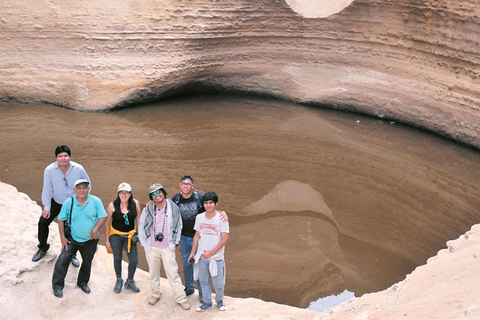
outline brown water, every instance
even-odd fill
[[[447,240],[456,238],[480,220],[480,192],[477,183],[480,177],[479,153],[430,134],[393,123],[352,114],[308,108],[288,103],[256,98],[206,95],[108,113],[82,113],[49,106],[0,104],[0,180],[13,185],[40,203],[43,169],[54,160],[54,150],[57,144],[68,144],[72,150],[72,159],[85,166],[93,182],[92,193],[102,198],[105,205],[116,197],[116,187],[122,180],[131,183],[136,198],[146,203],[149,183],[162,182],[171,196],[178,191],[178,178],[185,173],[194,175],[197,189],[203,191],[215,190],[220,196],[219,207],[230,215],[231,235],[226,251],[227,273],[226,295],[252,297],[304,307],[311,301],[347,290],[358,295],[387,288],[444,247]],[[36,232],[36,217],[32,222],[32,233]]]

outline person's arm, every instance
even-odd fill
[[[141,214],[140,205],[138,200],[134,199],[135,205],[136,203],[136,207],[137,215],[135,221],[135,225],[138,231],[139,219]]]
[[[200,239],[200,235],[198,231],[196,231],[193,240],[192,249],[189,257],[188,260],[189,261],[193,258],[195,257],[198,245],[199,239]]]
[[[224,222],[228,222],[228,216],[225,211],[219,211],[221,221]]]
[[[148,214],[146,212],[148,209],[148,207],[145,207],[142,211],[142,212],[138,214],[140,217],[140,219],[138,221],[137,230],[139,238],[141,245],[145,247],[145,243],[146,239],[144,227],[145,223],[145,219],[144,215]]]
[[[227,242],[229,237],[229,233],[225,232],[222,232],[221,235],[222,239],[215,247],[215,248],[210,251],[204,251],[204,254],[203,252],[202,256],[204,259],[209,259],[222,248],[226,245]]]
[[[59,214],[58,219],[58,223],[57,223],[59,231],[61,243],[61,248],[67,250],[67,244],[71,242],[65,237],[64,222],[64,221],[68,220],[68,215],[66,214],[67,208],[69,208],[68,210],[70,210],[72,203],[70,202],[74,199],[70,198],[63,203],[62,208]],[[66,203],[69,202],[68,204]]]
[[[70,241],[65,237],[64,229],[64,225],[63,221],[59,221],[58,226],[60,237],[61,243],[61,247],[62,251],[63,249],[67,250],[67,245]]]
[[[44,177],[43,182],[42,195],[41,197],[44,208],[42,212],[42,216],[47,220],[50,216],[51,205],[52,193],[51,177],[51,173],[48,169],[48,166],[44,171]]]
[[[105,222],[108,216],[105,210],[101,199],[97,197],[93,196],[95,198],[91,199],[95,202],[95,207],[97,214],[98,221],[94,228],[92,230],[91,235],[91,239],[98,239],[99,237],[99,231],[102,226]]]
[[[92,183],[86,171],[83,167],[82,165],[81,169],[82,167],[81,174],[81,178],[84,179],[88,180],[89,182],[90,194],[92,191]]]
[[[105,231],[106,247],[108,251],[111,251],[111,246],[109,241],[110,229],[110,225],[111,225],[114,208],[113,202],[112,202],[107,206],[106,213],[107,211],[107,216],[105,226]]]
[[[102,226],[106,220],[108,218],[106,217],[102,217],[104,218],[100,218],[95,226],[92,231],[91,236],[92,239],[98,239],[99,237],[99,231]]]

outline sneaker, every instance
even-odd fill
[[[127,281],[125,283],[125,288],[129,289],[134,292],[136,293],[140,292],[140,290],[133,279],[127,279]]]
[[[184,289],[186,296],[188,296],[194,293],[195,291],[195,289],[193,288],[186,288]]]
[[[71,264],[75,267],[78,268],[80,265],[80,263],[77,257],[74,255],[71,260]]]
[[[148,301],[149,304],[151,305],[155,305],[158,301],[161,298],[156,296],[151,296]]]
[[[223,301],[219,302],[217,304],[219,311],[226,311],[226,307],[223,302]]]
[[[33,262],[36,262],[43,258],[43,257],[46,253],[48,251],[41,249],[39,249],[34,255],[32,259]]]
[[[196,311],[199,312],[203,312],[212,307],[212,304],[203,303],[203,304],[196,308]]]
[[[186,300],[185,302],[179,303],[182,309],[185,310],[189,310],[191,309],[190,305]]]
[[[123,283],[123,279],[121,278],[117,278],[116,283],[113,290],[114,290],[115,293],[120,293],[122,289]]]

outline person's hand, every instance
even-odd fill
[[[204,251],[204,253],[202,255],[203,258],[208,260],[209,259],[213,256],[213,255],[212,251]]]
[[[48,219],[50,216],[50,211],[42,211],[42,214],[41,214],[43,218]]]
[[[107,252],[112,252],[112,248],[110,242],[107,242],[106,245]]]
[[[91,235],[91,239],[97,239],[99,238],[98,233],[96,230],[92,230]]]
[[[150,199],[146,204],[147,208],[151,203],[152,202]]]
[[[225,211],[220,211],[219,214],[220,212],[220,217],[222,221],[223,222],[227,222],[228,220],[228,216]]]
[[[70,243],[70,241],[65,237],[61,237],[62,251],[63,249],[67,250],[68,248],[68,243]]]

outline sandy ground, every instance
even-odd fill
[[[172,293],[166,280],[162,283],[163,293],[161,300],[154,306],[148,305],[148,273],[139,269],[136,274],[136,280],[142,290],[138,295],[124,289],[118,296],[113,290],[115,276],[112,263],[112,256],[107,254],[104,246],[99,246],[94,260],[90,285],[92,293],[86,296],[76,285],[77,269],[71,266],[67,275],[63,299],[54,297],[51,287],[52,272],[60,247],[58,231],[53,224],[50,229],[51,247],[46,256],[36,264],[30,260],[36,249],[36,223],[42,209],[24,193],[20,193],[13,187],[0,181],[0,216],[4,224],[4,230],[1,234],[2,246],[0,250],[0,282],[2,289],[0,307],[3,319],[84,319],[88,318],[111,319],[202,319],[212,318],[233,319],[319,319],[319,313],[292,307],[266,302],[256,299],[245,299],[226,297],[225,302],[228,308],[226,312],[221,312],[215,307],[202,314],[197,313],[194,309],[199,305],[197,294],[190,296],[189,301],[193,308],[185,312],[174,301]]]
[[[141,270],[137,272],[136,279],[142,289],[138,295],[124,290],[118,295],[112,291],[114,276],[111,258],[100,245],[94,261],[90,286],[93,292],[87,296],[75,285],[76,269],[70,267],[62,299],[54,298],[51,287],[51,279],[53,267],[60,248],[59,241],[52,241],[52,246],[47,255],[38,263],[33,263],[31,259],[36,243],[36,229],[35,224],[41,208],[26,195],[17,191],[14,187],[0,182],[0,213],[4,226],[1,238],[3,244],[0,257],[0,283],[3,289],[0,295],[2,316],[10,319],[83,319],[89,317],[125,319],[155,318],[166,319],[197,319],[210,318],[233,319],[344,319],[360,320],[389,319],[478,319],[480,315],[478,304],[478,284],[480,280],[480,226],[476,225],[459,239],[447,242],[447,248],[440,251],[423,266],[419,267],[404,280],[383,291],[352,299],[339,306],[320,313],[254,299],[226,298],[227,312],[221,312],[214,308],[203,314],[198,314],[194,310],[184,311],[175,303],[166,280],[163,284],[164,293],[160,302],[153,307],[148,304],[147,273]],[[198,305],[198,297],[196,293],[188,298],[194,308]],[[52,226],[50,239],[58,239],[58,231]]]

